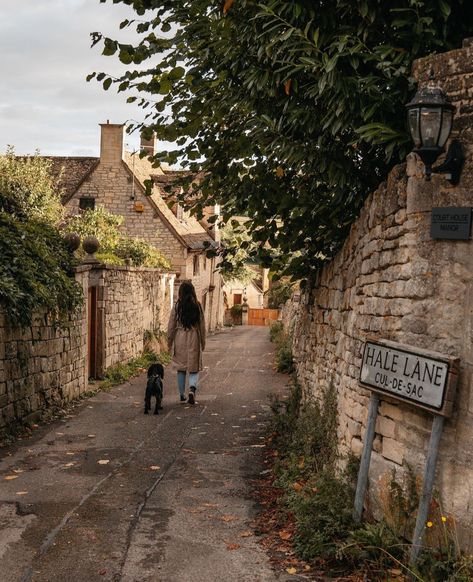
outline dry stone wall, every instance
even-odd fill
[[[67,322],[59,329],[47,314],[37,315],[29,328],[22,329],[10,326],[4,313],[0,312],[0,430],[15,421],[33,421],[45,410],[50,407],[79,396],[87,388],[87,330],[86,311],[85,307],[69,317]],[[88,271],[78,273],[77,278],[87,294],[88,280]]]
[[[166,329],[172,300],[169,274],[165,275],[154,269],[126,267],[102,267],[91,270],[91,286],[98,286],[99,345],[99,353],[102,349],[101,367],[103,371],[117,363],[126,361],[138,355],[144,350],[144,331],[155,332]]]
[[[441,493],[444,511],[456,517],[464,546],[473,547],[473,241],[431,240],[430,221],[433,206],[473,206],[473,45],[467,41],[462,49],[416,61],[414,69],[415,76],[425,83],[430,68],[457,108],[453,137],[458,137],[464,146],[467,159],[460,184],[453,188],[443,176],[434,175],[431,182],[424,181],[422,164],[411,154],[406,165],[395,167],[385,184],[369,196],[341,251],[319,274],[314,288],[298,295],[286,306],[283,317],[286,327],[292,328],[298,376],[307,394],[319,395],[325,386],[333,384],[338,391],[339,439],[341,452],[361,453],[370,393],[359,387],[358,382],[363,343],[368,338],[383,338],[461,358],[461,371],[453,417],[447,421],[442,439],[436,484]],[[379,514],[378,496],[385,476],[394,470],[401,480],[408,464],[417,474],[422,474],[431,426],[431,415],[409,406],[383,397],[377,425],[370,474],[370,509]]]
[[[99,377],[109,367],[137,356],[143,351],[145,331],[155,332],[166,328],[173,299],[174,279],[175,275],[162,273],[158,270],[129,267],[107,267],[103,265],[82,266],[75,276],[84,289],[84,304],[78,312],[70,316],[66,324],[61,327],[55,326],[47,314],[38,315],[29,328],[20,329],[10,325],[5,314],[0,311],[0,431],[13,423],[33,421],[49,408],[77,397],[88,390],[89,364],[89,329],[90,306],[89,289],[97,286],[97,356]]]

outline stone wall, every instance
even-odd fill
[[[98,266],[91,271],[90,285],[98,287],[98,329],[99,343],[98,347],[99,359],[99,375],[102,375],[105,370],[117,363],[126,361],[142,353],[144,346],[144,332],[166,331],[172,302],[173,278],[154,269],[127,267],[106,267]]]
[[[339,439],[341,452],[361,453],[370,393],[358,386],[362,347],[367,338],[383,338],[460,357],[461,369],[454,414],[447,422],[441,444],[436,484],[441,493],[444,511],[457,519],[464,546],[473,547],[473,396],[472,383],[473,361],[473,241],[436,241],[430,239],[430,222],[432,206],[472,206],[473,170],[473,45],[467,41],[462,49],[420,60],[415,63],[414,75],[424,83],[431,69],[457,108],[452,137],[458,137],[463,144],[467,159],[459,186],[453,188],[443,176],[434,175],[429,183],[423,178],[423,167],[412,153],[406,165],[395,167],[387,182],[368,198],[342,249],[333,261],[320,271],[314,289],[299,294],[285,307],[284,322],[293,332],[297,373],[306,393],[317,395],[326,386],[333,384],[338,391]],[[370,471],[370,509],[379,513],[377,498],[383,477],[394,469],[401,480],[408,463],[418,475],[423,473],[432,417],[410,406],[382,398]]]
[[[14,421],[33,421],[47,408],[79,396],[87,387],[87,334],[86,305],[74,315],[70,317],[62,329],[54,325],[47,314],[38,315],[30,327],[22,329],[10,326],[4,313],[0,312],[0,430]],[[77,278],[87,295],[88,281],[88,270],[77,273]]]
[[[0,312],[0,431],[12,423],[32,421],[48,408],[77,397],[88,390],[89,366],[89,288],[97,287],[97,372],[99,377],[111,366],[137,356],[143,351],[145,331],[165,330],[173,300],[175,275],[164,274],[157,270],[128,267],[107,267],[103,265],[82,266],[75,276],[84,289],[84,306],[75,314],[70,316],[66,325],[60,328],[53,325],[47,314],[38,315],[29,328],[21,329],[11,326],[4,313]]]

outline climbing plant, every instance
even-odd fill
[[[175,146],[156,155],[156,161],[178,164],[201,175],[200,183],[192,185],[192,197],[186,197],[192,177],[182,178],[182,203],[187,202],[198,215],[205,206],[220,202],[224,220],[236,215],[249,216],[248,228],[256,245],[250,252],[272,269],[298,277],[306,277],[339,249],[365,197],[405,155],[410,147],[406,132],[404,106],[415,88],[409,72],[414,58],[460,46],[462,38],[473,31],[473,12],[467,0],[292,0],[112,0],[133,7],[137,19],[125,20],[119,27],[135,27],[138,37],[134,45],[93,33],[93,44],[100,43],[106,56],[116,55],[128,70],[118,79],[104,73],[91,73],[107,90],[112,86],[128,93],[128,102],[136,102],[144,109],[144,127]]]

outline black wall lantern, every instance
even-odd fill
[[[441,173],[448,174],[449,181],[454,185],[458,184],[464,161],[464,156],[461,144],[458,140],[452,140],[445,159],[444,163],[436,167],[432,167],[439,156],[444,150],[444,146],[451,132],[455,107],[451,104],[443,91],[431,80],[428,85],[418,90],[413,99],[407,104],[409,129],[415,146],[414,152],[424,161],[426,179],[430,181],[432,173]]]

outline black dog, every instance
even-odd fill
[[[158,414],[158,411],[162,409],[164,369],[162,365],[158,363],[150,365],[147,374],[148,379],[147,382],[144,402],[145,402],[144,414],[147,414],[151,408],[151,398],[153,395],[156,399],[154,414]]]

